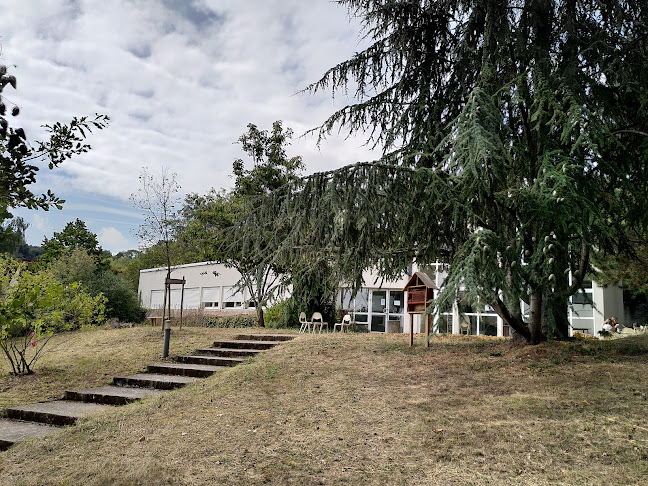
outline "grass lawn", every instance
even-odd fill
[[[429,350],[418,337],[415,348],[408,348],[406,335],[304,335],[262,354],[251,361],[184,388],[85,419],[80,424],[43,439],[22,443],[0,454],[0,484],[120,485],[277,484],[313,485],[546,484],[644,484],[648,475],[648,335],[608,341],[563,343],[535,346],[516,346],[497,339],[461,337],[436,338]],[[7,405],[57,398],[66,388],[107,383],[113,374],[138,372],[161,352],[161,330],[142,327],[116,330],[104,329],[71,334],[37,366],[35,376],[11,378],[4,363],[0,369],[0,404]],[[187,328],[173,331],[170,351],[177,354],[237,334],[237,330]]]

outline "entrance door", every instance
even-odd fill
[[[374,290],[372,293],[372,301],[371,299],[372,306],[371,323],[370,332],[385,332],[387,309],[387,292],[382,290]]]

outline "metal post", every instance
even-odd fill
[[[168,318],[164,323],[164,340],[162,358],[167,358],[169,354],[169,345],[171,330],[171,322]]]

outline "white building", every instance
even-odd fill
[[[366,285],[353,297],[350,289],[342,287],[337,295],[337,305],[350,314],[357,325],[366,325],[369,332],[409,332],[409,316],[406,311],[407,292],[402,291],[412,275],[404,275],[400,280],[390,281],[382,280],[369,272],[365,272],[363,279]],[[247,313],[254,311],[254,303],[246,291],[238,292],[235,285],[241,276],[238,272],[221,264],[202,262],[174,267],[170,278],[186,280],[183,304],[183,309],[200,309],[212,313]],[[607,317],[624,315],[622,288],[616,286],[600,287],[590,280],[585,280],[584,291],[573,295],[568,317],[573,329],[594,335]],[[488,306],[479,311],[462,299],[461,293],[454,305],[444,310],[433,322],[433,330],[445,333],[502,336],[509,336],[509,331],[497,314]],[[163,303],[166,268],[155,268],[140,271],[139,296],[143,306],[149,309],[160,309]],[[447,275],[445,264],[436,264],[412,270],[425,273],[438,289]],[[175,284],[171,291],[171,308],[179,309],[181,300],[181,287]],[[414,332],[425,332],[420,315],[414,314]]]
[[[245,291],[237,291],[235,285],[240,278],[239,272],[223,265],[204,262],[173,267],[171,274],[171,279],[185,279],[184,298],[180,298],[182,289],[180,285],[172,285],[170,298],[172,309],[180,309],[181,299],[185,310],[205,309],[209,311],[217,311],[221,310],[239,312],[254,308],[254,303]],[[140,271],[139,287],[138,292],[141,303],[146,309],[161,309],[164,301],[164,285],[167,269],[161,268],[145,269]]]

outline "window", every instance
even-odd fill
[[[236,287],[231,286],[223,287],[223,308],[242,308],[243,301],[244,301],[242,292],[238,291]]]
[[[360,289],[356,295],[352,297],[352,290],[348,288],[344,288],[342,291],[342,308],[350,313],[354,321],[361,324],[369,322],[368,305],[369,293],[367,289]]]
[[[404,298],[404,291],[389,291],[389,314],[403,314]]]
[[[437,322],[438,330],[439,333],[450,334],[452,333],[452,314],[442,314],[439,318]]]
[[[216,287],[203,287],[201,300],[203,308],[220,308],[221,287],[220,286]]]
[[[163,307],[164,303],[164,291],[162,290],[153,290],[151,291],[150,302],[150,308],[153,309],[160,309]]]
[[[594,334],[594,316],[593,293],[593,284],[591,279],[587,277],[583,280],[581,289],[570,297],[569,319],[572,330],[577,330],[581,332]],[[570,276],[570,284],[571,282],[571,274]]]

